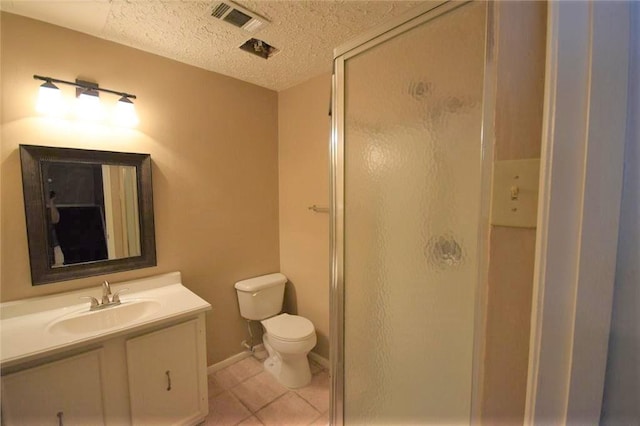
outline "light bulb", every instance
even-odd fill
[[[135,127],[139,122],[135,109],[135,106],[131,100],[128,97],[124,96],[119,99],[116,105],[114,112],[113,120],[115,125],[126,127]]]
[[[80,95],[77,99],[76,110],[76,114],[79,119],[91,121],[98,121],[104,118],[104,110],[102,106],[97,92],[95,91],[88,90],[80,94]]]
[[[40,86],[38,98],[36,105],[36,112],[49,116],[54,116],[58,117],[64,115],[65,111],[64,102],[62,96],[61,90],[49,81],[47,81]]]

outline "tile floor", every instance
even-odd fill
[[[264,359],[264,354],[257,354],[256,357],[248,357],[208,376],[209,392],[209,415],[203,425],[276,425],[280,426],[329,425],[329,372],[311,360],[312,381],[308,386],[294,390],[290,390],[279,383],[269,372],[265,371],[260,358]]]

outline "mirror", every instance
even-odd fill
[[[32,280],[35,285],[145,267],[156,266],[150,155],[24,145],[20,145],[20,151]]]
[[[43,191],[46,202],[45,206],[49,241],[49,266],[60,267],[79,263],[139,256],[140,252],[139,225],[136,168],[132,166],[91,163],[57,162],[45,160],[41,162]]]

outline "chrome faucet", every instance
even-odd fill
[[[101,301],[92,296],[80,296],[81,299],[90,299],[90,311],[100,310],[112,306],[116,306],[121,304],[120,293],[128,290],[127,288],[119,289],[116,293],[112,295],[110,284],[105,280],[102,284],[102,294]]]
[[[112,294],[111,290],[110,285],[106,279],[102,284],[102,305],[108,304],[112,302],[110,299],[110,297]]]

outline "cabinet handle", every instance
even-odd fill
[[[58,426],[63,426],[63,412],[61,411],[57,413],[58,421]]]
[[[171,382],[170,370],[167,370],[165,373],[167,377],[167,391],[170,391],[172,387]]]

